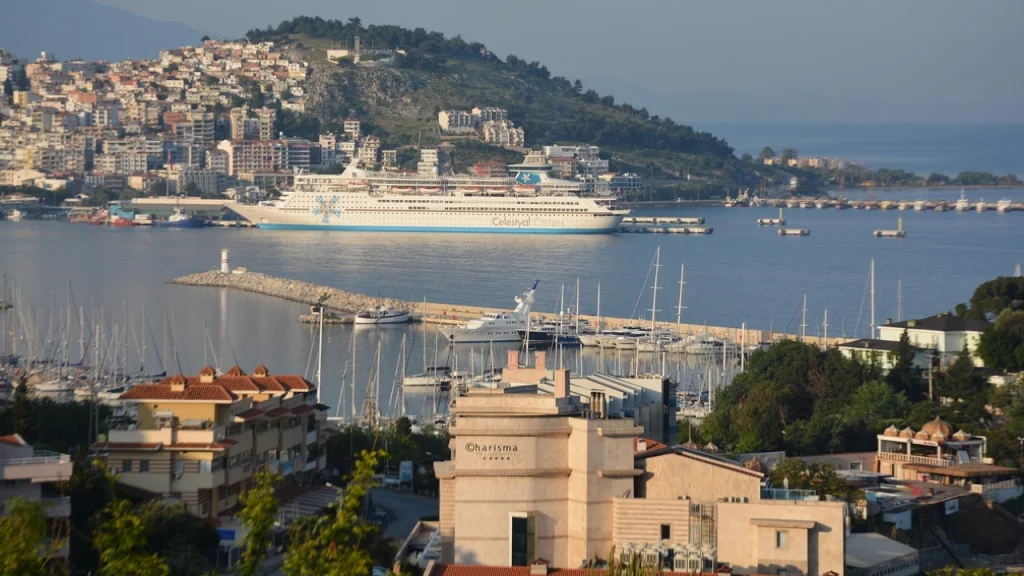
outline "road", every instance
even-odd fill
[[[407,537],[419,519],[424,516],[436,517],[439,512],[439,501],[435,498],[394,491],[382,488],[372,489],[371,495],[374,505],[389,514],[389,523],[384,536],[401,542]]]

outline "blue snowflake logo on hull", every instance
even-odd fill
[[[313,208],[312,214],[320,218],[321,223],[329,225],[331,217],[338,218],[341,216],[340,200],[338,195],[328,196],[318,195],[315,200],[318,206]]]

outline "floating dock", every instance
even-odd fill
[[[624,217],[621,223],[627,225],[638,224],[705,224],[705,217]]]
[[[789,228],[787,229],[778,229],[778,236],[810,236],[810,230],[801,228]]]
[[[906,232],[902,226],[902,218],[898,218],[898,228],[895,230],[886,230],[882,229],[876,230],[873,233],[875,237],[885,237],[902,238],[906,236]]]
[[[709,226],[651,226],[627,225],[619,227],[619,232],[626,233],[685,234],[708,235],[713,233],[713,228]]]
[[[781,226],[786,224],[785,220],[783,216],[783,208],[780,207],[779,212],[779,218],[761,218],[756,221],[759,226]]]

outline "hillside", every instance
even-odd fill
[[[309,82],[307,110],[325,128],[336,129],[343,118],[355,115],[390,146],[433,145],[441,142],[436,123],[438,110],[450,108],[469,109],[475,106],[497,106],[507,108],[511,120],[526,130],[527,146],[561,143],[589,143],[598,145],[610,156],[614,168],[635,170],[664,179],[685,179],[687,174],[721,184],[753,186],[761,180],[750,163],[739,161],[725,140],[615,100],[613,96],[602,96],[564,77],[555,77],[539,62],[528,62],[511,55],[501,60],[482,44],[419,29],[409,30],[395,26],[363,26],[355,17],[347,22],[301,17],[282,23],[275,29],[249,31],[249,40],[273,40],[287,44],[315,68]],[[345,61],[335,64],[325,60],[327,47],[351,46],[357,33],[363,46],[403,50],[392,67],[361,67]]]

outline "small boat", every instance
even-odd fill
[[[441,192],[443,190],[439,187],[430,186],[432,187],[421,187],[418,192],[429,194],[436,194]]]
[[[494,193],[506,193],[510,190],[509,189],[508,187],[490,187],[486,188],[487,192]]]
[[[456,192],[461,193],[473,193],[480,192],[482,188],[469,186],[469,187],[464,186],[460,186],[456,188]]]
[[[948,210],[948,205],[944,202],[939,202],[934,206],[934,210],[937,212],[944,212]]]
[[[135,222],[119,217],[114,217],[110,222],[110,226],[120,228],[133,227]]]
[[[448,326],[439,326],[439,330],[451,343],[521,342],[518,330],[526,327],[528,322],[530,310],[534,301],[535,291],[539,282],[535,281],[531,289],[515,297],[516,307],[512,312],[489,312],[477,319],[472,320],[466,324],[454,327]]]
[[[880,209],[883,210],[888,210],[892,208],[893,206],[893,202],[889,201],[882,201],[880,205]]]
[[[996,208],[999,213],[1005,213],[1013,210],[1012,201],[1008,199],[1002,199],[996,203]]]
[[[392,188],[393,192],[401,194],[406,193],[404,194],[410,193],[414,191],[414,187],[402,186],[397,186]]]
[[[962,187],[960,198],[956,202],[955,206],[955,210],[959,212],[963,212],[967,211],[970,207],[970,202],[966,199],[965,195],[965,191]]]
[[[908,202],[900,202],[897,207],[899,211],[903,211],[907,210],[911,208],[911,204]]]
[[[988,209],[988,205],[985,203],[983,199],[977,203],[976,207],[976,211],[979,212],[983,212]]]
[[[523,193],[532,194],[536,193],[536,187],[532,185],[522,185],[518,184],[513,187],[514,191],[518,193]]]
[[[923,211],[926,207],[926,205],[924,201],[916,201],[913,206],[914,211]]]
[[[404,376],[401,382],[404,387],[431,387],[446,388],[450,386],[452,378],[452,370],[447,366],[428,366],[423,373],[411,376]]]
[[[410,317],[408,311],[402,311],[390,309],[385,306],[379,306],[379,307],[358,312],[354,318],[354,324],[361,325],[394,324],[407,323]]]
[[[189,215],[179,208],[175,208],[172,214],[165,220],[158,220],[154,221],[153,225],[158,227],[181,228],[200,228],[205,225],[205,221],[201,218],[193,215]]]
[[[823,209],[829,206],[828,205],[824,200],[820,200],[815,203],[816,208],[819,209]]]
[[[12,209],[8,214],[8,219],[12,221],[20,221],[24,218],[24,213],[18,209]]]
[[[804,209],[808,208],[811,204],[810,202],[806,201],[801,201],[799,204],[799,208]]]
[[[787,208],[794,208],[798,206],[798,201],[793,199],[789,199],[791,200],[787,200],[786,205]]]
[[[149,226],[153,225],[153,218],[152,214],[137,214],[133,221],[135,225],[140,226]]]

